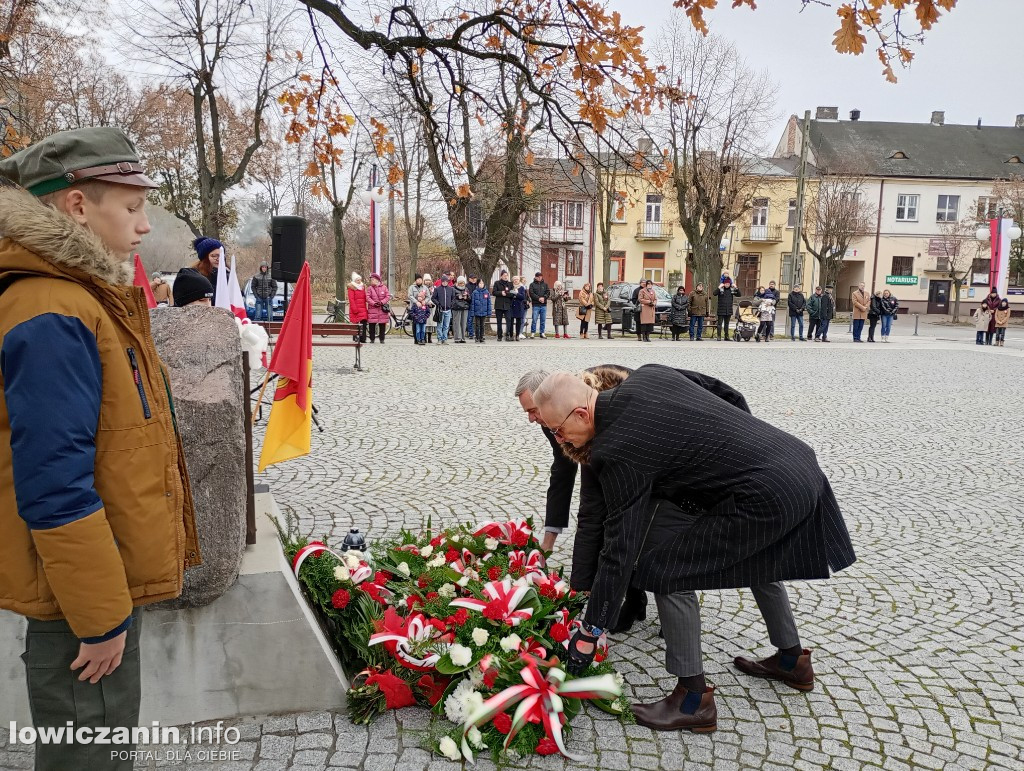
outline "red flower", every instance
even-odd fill
[[[553,641],[557,643],[563,642],[569,638],[568,630],[565,624],[557,623],[550,628],[550,636]]]
[[[539,591],[539,595],[552,599],[558,599],[558,593],[554,586],[550,583],[545,583],[547,584],[542,585]]]
[[[451,563],[459,560],[461,556],[459,552],[454,548],[450,547],[445,554],[445,558],[446,562]]]
[[[387,584],[387,582],[393,578],[392,574],[386,571],[381,570],[375,573],[373,579],[373,583],[383,586]]]
[[[430,541],[430,545],[434,548],[437,548],[442,542],[444,536],[438,535]]]
[[[464,625],[468,622],[469,618],[469,613],[465,608],[461,608],[456,611],[452,617],[454,623],[460,626]]]
[[[381,595],[381,587],[374,583],[363,582],[357,588],[368,595],[375,601],[382,605],[387,605],[388,603],[386,599]]]
[[[439,619],[431,618],[428,623],[439,631],[443,632],[447,631],[446,622]]]
[[[426,595],[426,601],[432,601],[438,598],[439,594],[436,592],[428,592]]]
[[[409,610],[411,613],[414,609],[416,604],[418,603],[421,605],[424,603],[420,597],[412,595],[406,599],[406,603]]]
[[[526,531],[521,530],[517,530],[511,534],[511,545],[518,547],[527,545],[530,541],[532,534]]]
[[[570,590],[569,595],[568,593],[569,598],[575,598],[577,594],[578,593],[574,590]]]
[[[367,686],[376,684],[384,695],[387,709],[398,709],[415,704],[415,699],[409,684],[391,672],[372,674],[367,679]]]
[[[483,683],[488,689],[493,688],[497,679],[499,672],[498,668],[492,668],[483,674]],[[502,731],[502,733],[508,733],[508,731]],[[497,728],[497,717],[495,721]],[[509,716],[505,715],[506,719]]]
[[[503,734],[507,735],[511,731],[512,723],[510,716],[506,713],[502,712],[493,719],[493,724],[496,730]]]
[[[351,597],[349,592],[346,589],[342,588],[336,591],[332,596],[332,603],[333,607],[340,610],[345,608],[349,604]]]
[[[490,580],[494,581],[498,580],[502,578],[502,569],[498,566],[493,566],[487,570],[487,575]]]
[[[431,706],[436,705],[438,701],[442,698],[450,682],[450,678],[440,677],[436,680],[430,674],[425,674],[417,681],[417,685],[423,695]]]
[[[429,580],[426,576],[422,576],[418,579],[417,584],[418,588],[422,589],[429,585]]]
[[[557,746],[551,738],[545,737],[540,740],[534,752],[540,755],[552,755],[558,752]]]
[[[483,616],[488,619],[499,621],[504,620],[506,616],[508,608],[506,603],[500,600],[493,600],[483,609]]]

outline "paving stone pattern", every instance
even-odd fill
[[[975,348],[969,341],[897,340],[892,345],[691,343],[559,340],[418,347],[401,338],[363,351],[368,373],[352,374],[350,350],[316,350],[315,398],[326,432],[313,435],[314,453],[264,473],[279,504],[295,514],[306,531],[339,541],[352,525],[377,538],[433,520],[435,524],[532,514],[541,522],[551,452],[538,428],[528,425],[511,393],[520,374],[535,365],[573,369],[610,362],[636,366],[652,361],[709,372],[742,390],[756,415],[800,436],[814,448],[836,491],[857,548],[858,563],[830,580],[789,585],[803,642],[814,649],[817,687],[807,694],[735,673],[730,663],[736,654],[771,652],[755,602],[746,590],[706,592],[702,595],[706,674],[716,691],[720,727],[715,734],[661,733],[622,724],[590,709],[574,721],[570,746],[588,759],[580,769],[886,769],[1024,769],[1024,566],[1021,561],[1021,472],[1024,456],[1017,429],[1024,416],[1022,351]],[[457,769],[424,749],[431,718],[425,710],[409,708],[366,727],[353,726],[343,714],[316,713],[235,721],[243,733],[238,761],[186,765],[198,769]],[[612,640],[611,655],[635,700],[656,700],[675,683],[665,671],[656,613],[630,635]],[[510,768],[577,768],[558,757],[513,759]],[[32,755],[5,750],[6,737],[0,729],[0,768],[26,768]],[[570,564],[572,530],[561,538],[557,560]],[[161,767],[152,759],[138,768]]]

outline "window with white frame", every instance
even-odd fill
[[[997,217],[998,211],[998,198],[994,196],[979,196],[977,204],[977,217],[980,222],[987,222]]]
[[[918,219],[919,200],[920,196],[915,194],[900,194],[897,196],[896,217],[896,221],[911,222],[916,222]]]
[[[646,197],[646,202],[645,221],[649,223],[660,223],[662,220],[662,210],[663,196],[659,194],[648,194]]]
[[[531,227],[542,228],[547,226],[547,209],[544,205],[537,209],[531,210],[528,214],[528,223]]]
[[[788,205],[787,224],[787,228],[795,228],[797,217],[797,199],[793,199],[789,199]]]
[[[564,202],[551,202],[550,207],[550,225],[555,228],[563,226]]]
[[[583,226],[584,203],[580,201],[570,201],[566,203],[567,209],[567,227],[573,229],[581,229]]]
[[[939,195],[937,205],[936,222],[953,222],[957,221],[960,195]]]
[[[618,191],[613,194],[612,206],[609,218],[610,222],[622,224],[626,222],[627,195],[622,191]]]
[[[751,224],[754,226],[764,226],[767,224],[769,204],[768,198],[753,198],[752,215],[752,220]]]

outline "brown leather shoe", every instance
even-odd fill
[[[700,705],[692,715],[679,711],[687,694],[685,686],[677,685],[676,689],[664,699],[656,703],[633,705],[633,710],[637,723],[655,730],[667,731],[684,729],[697,733],[709,733],[717,730],[717,710],[714,700],[714,687],[707,687],[701,699]]]
[[[797,660],[796,664],[792,670],[783,670],[780,664],[781,653],[777,652],[773,655],[759,661],[742,657],[736,657],[733,662],[737,668],[746,674],[758,677],[778,680],[795,689],[803,691],[812,691],[814,686],[814,674],[811,662],[811,650],[805,648]]]

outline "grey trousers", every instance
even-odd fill
[[[77,658],[80,643],[65,620],[45,621],[29,619],[23,660],[25,664],[32,723],[37,728],[43,726],[64,727],[69,720],[77,727],[124,727],[129,729],[138,726],[141,691],[139,644],[141,614],[137,609],[133,614],[133,622],[127,633],[122,663],[112,674],[104,677],[95,685],[77,680],[82,670],[72,671],[69,666]],[[133,745],[71,744],[46,744],[36,742],[35,771],[66,771],[70,769],[86,769],[100,771],[131,771],[135,764],[132,760],[112,759],[112,751],[136,749]]]
[[[700,604],[694,591],[682,591],[666,595],[655,595],[664,638],[666,643],[666,670],[677,677],[689,677],[703,673],[701,638]],[[778,648],[789,648],[800,644],[799,637],[787,592],[782,583],[777,582],[751,588],[766,625],[771,643]]]
[[[451,327],[454,338],[457,341],[465,340],[466,336],[468,309],[457,309],[452,311],[452,325]]]

